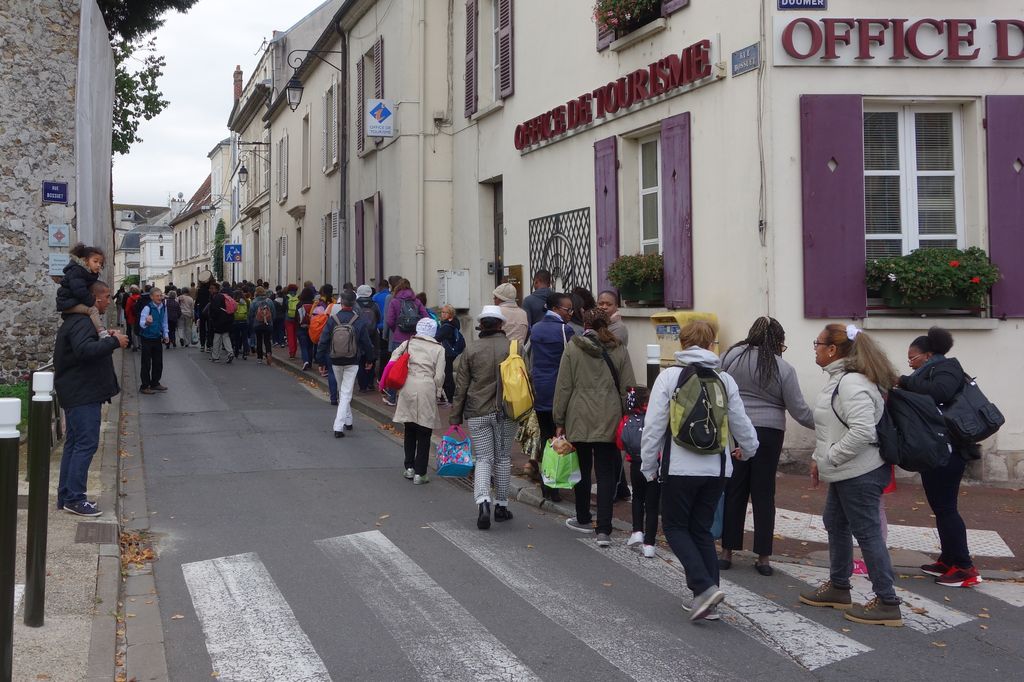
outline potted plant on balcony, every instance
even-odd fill
[[[986,253],[977,246],[965,250],[921,248],[905,256],[873,260],[867,263],[867,285],[869,290],[879,291],[886,305],[891,308],[946,309],[981,308],[985,306],[989,290],[1000,278],[999,268],[991,263]]]
[[[664,262],[662,254],[622,255],[612,262],[607,273],[609,281],[618,288],[621,297],[625,303],[652,305],[661,305],[664,295]]]
[[[614,31],[616,38],[619,38],[656,19],[660,16],[661,8],[661,0],[596,0],[594,7],[594,18],[600,32]]]

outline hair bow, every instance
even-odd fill
[[[856,336],[862,331],[854,324],[850,324],[846,326],[846,334],[848,338],[851,342],[855,340]]]

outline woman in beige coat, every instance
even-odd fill
[[[615,442],[615,434],[624,409],[626,391],[635,381],[627,349],[610,333],[608,315],[599,309],[590,309],[584,315],[584,334],[572,337],[562,357],[554,394],[553,415],[557,435],[564,435],[577,449],[582,479],[574,488],[577,516],[566,521],[568,527],[581,532],[591,532],[590,497],[592,467],[596,472],[598,490],[596,542],[601,547],[609,546],[612,527],[612,508],[617,479],[615,462],[621,457]]]
[[[409,351],[409,370],[407,379],[399,394],[393,421],[404,425],[404,447],[405,453],[404,476],[415,484],[428,483],[427,470],[432,431],[440,426],[437,404],[438,397],[442,395],[445,372],[445,353],[443,347],[435,339],[437,325],[430,317],[419,319],[414,336],[400,344],[392,354],[391,359],[396,361],[404,352]]]

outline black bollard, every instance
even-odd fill
[[[44,618],[50,462],[53,372],[35,372],[33,376],[33,396],[29,407],[28,430],[28,448],[29,490],[27,528],[26,573],[24,624],[31,627],[41,627],[44,623]]]
[[[649,391],[652,387],[661,371],[660,361],[661,347],[656,344],[648,344],[646,348],[647,350],[647,387]]]
[[[20,435],[17,429],[21,416],[21,400],[16,398],[2,398],[0,402],[0,680],[11,680],[13,669],[13,645],[15,566],[17,523],[18,453]]]

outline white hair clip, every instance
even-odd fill
[[[855,340],[856,336],[862,331],[854,324],[850,324],[846,326],[846,334],[848,338],[851,342]]]

